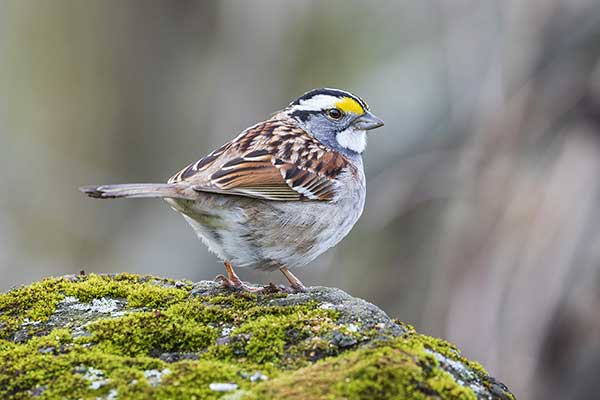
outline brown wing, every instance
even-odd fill
[[[335,194],[334,179],[350,164],[344,156],[330,150],[300,128],[278,119],[271,119],[248,129],[237,138],[195,163],[188,166],[170,179],[170,183],[186,181],[192,183],[196,190],[229,194],[279,201],[318,200],[332,200]]]

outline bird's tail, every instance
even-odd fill
[[[93,198],[172,198],[193,199],[193,191],[189,191],[189,187],[178,184],[156,184],[146,183],[144,184],[119,184],[95,186],[88,186],[80,187],[79,190],[84,193]]]

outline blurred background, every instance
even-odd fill
[[[195,280],[212,279],[223,267],[201,244],[182,218],[158,200],[94,201],[76,191],[83,184],[162,181],[309,89],[324,86],[344,88],[364,97],[387,125],[370,136],[370,146],[365,156],[368,192],[365,214],[349,238],[297,275],[307,284],[335,286],[369,300],[423,332],[455,342],[469,358],[478,360],[521,399],[588,399],[600,390],[600,111],[600,9],[596,0],[569,0],[275,1],[52,1],[1,0],[0,9],[0,291],[47,276],[86,272],[136,272]],[[280,281],[279,275],[240,271],[244,279],[257,282]]]

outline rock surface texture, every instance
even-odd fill
[[[228,290],[213,282],[189,282],[124,274],[75,276],[44,280],[0,295],[0,398],[14,399],[37,398],[116,398],[255,399],[515,399],[506,387],[489,376],[481,366],[463,358],[455,347],[444,341],[418,334],[409,326],[391,319],[377,307],[337,289],[317,287],[300,294],[249,295]]]

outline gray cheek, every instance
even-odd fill
[[[343,131],[342,125],[351,126],[352,118],[348,116],[348,120],[340,124],[340,126],[332,125],[332,122],[327,119],[323,116],[313,116],[305,121],[299,121],[299,126],[309,133],[323,144],[333,150],[341,153],[355,161],[360,158],[360,154],[349,150],[343,147],[338,143],[337,136],[338,132]]]
[[[314,137],[320,142],[333,149],[337,149],[337,142],[335,138],[336,134],[336,131],[327,120],[318,116],[313,116],[300,124],[303,129],[309,133]]]

